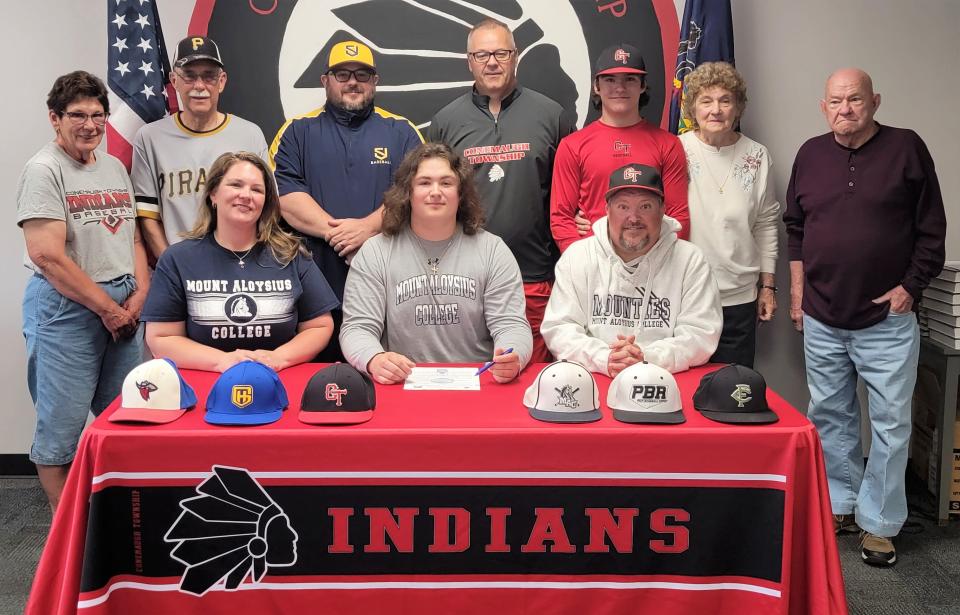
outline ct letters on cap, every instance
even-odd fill
[[[734,400],[738,402],[738,407],[743,408],[747,402],[752,401],[752,393],[750,385],[744,384],[738,384],[731,395]]]
[[[629,181],[636,183],[641,175],[642,177],[642,171],[631,167],[629,167],[624,170],[623,176],[624,180]]]
[[[617,49],[614,55],[614,61],[620,61],[626,65],[631,54],[622,49]]]
[[[342,406],[342,397],[348,393],[347,389],[341,388],[335,383],[328,383],[325,388],[325,398],[329,401],[335,401],[337,406]]]

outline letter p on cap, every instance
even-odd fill
[[[191,39],[191,41],[193,50],[196,51],[203,43],[203,38],[197,37],[195,37]]]

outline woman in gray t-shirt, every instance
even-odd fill
[[[35,273],[27,284],[23,305],[23,328],[28,354],[28,386],[37,411],[37,427],[30,455],[51,505],[55,509],[89,411],[97,415],[120,393],[124,376],[143,359],[143,340],[138,318],[149,286],[146,256],[137,231],[130,180],[120,160],[96,149],[102,140],[109,108],[106,88],[98,78],[81,70],[58,77],[47,98],[48,116],[56,137],[26,163],[18,184],[18,224],[22,227],[26,244],[25,265]]]

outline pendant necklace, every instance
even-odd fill
[[[420,238],[411,229],[411,233],[415,239],[426,261],[426,263],[430,270],[430,273],[434,275],[438,274],[440,262],[447,252],[455,239],[456,233],[449,240],[439,256],[431,258],[427,253]]]
[[[241,269],[245,269],[245,263],[244,259],[248,256],[255,246],[253,246],[241,255],[234,251],[227,249],[238,258],[238,263]]]
[[[703,165],[711,179],[717,187],[720,194],[724,194],[724,188],[732,174],[732,172],[736,162],[736,157],[737,147],[739,143],[739,138],[733,145],[733,151],[732,158],[727,173],[722,182],[718,182],[712,171],[708,160],[706,156],[703,156]],[[708,150],[704,143],[697,136],[697,141],[702,152],[719,153],[719,147],[717,152],[712,152],[713,150]]]

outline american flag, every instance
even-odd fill
[[[133,141],[139,127],[163,117],[176,109],[176,98],[168,79],[170,68],[154,0],[107,0],[108,38],[108,82],[111,112],[106,130],[108,152],[121,160],[130,169]]]

